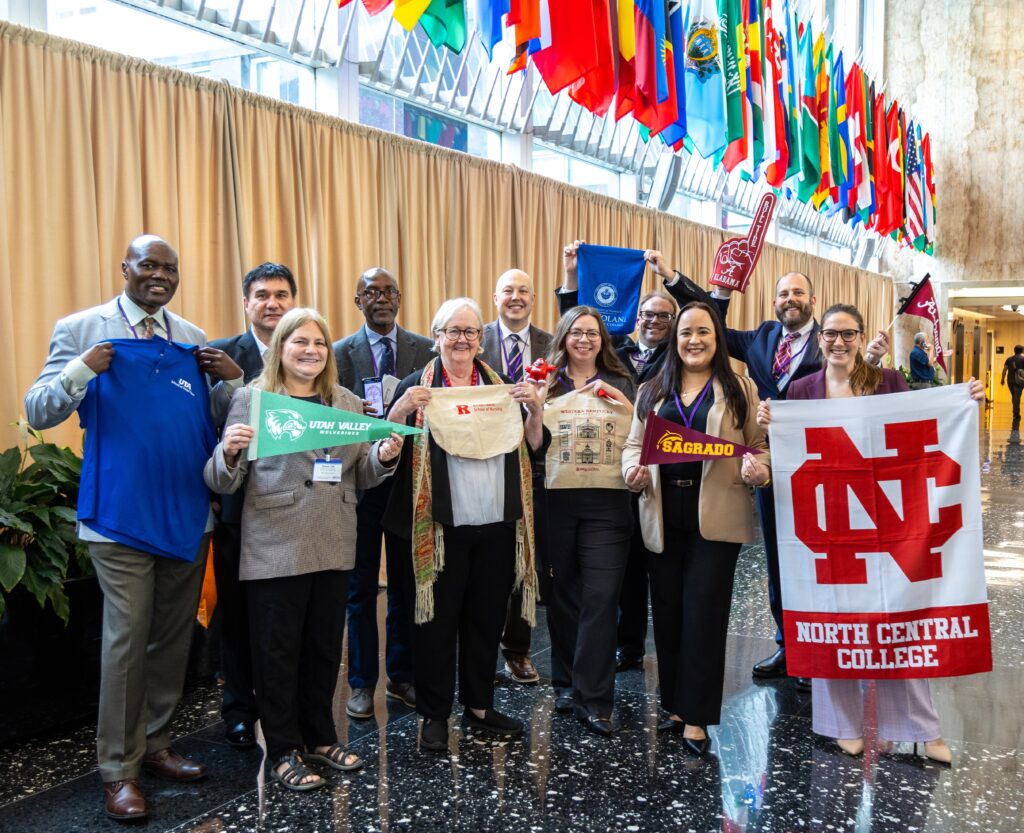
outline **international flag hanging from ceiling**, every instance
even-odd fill
[[[784,197],[811,203],[815,208],[930,254],[934,252],[937,204],[931,137],[896,101],[887,101],[859,60],[846,69],[844,55],[819,33],[814,36],[810,20],[802,20],[794,0],[360,0],[336,0],[338,8],[351,7],[351,13],[377,15],[390,8],[394,19],[413,37],[424,37],[437,48],[461,53],[474,33],[490,58],[503,40],[513,52],[509,74],[526,70],[531,62],[552,95],[564,91],[577,104],[597,116],[634,117],[646,142],[654,136],[677,152],[686,148],[749,180],[761,178]]]

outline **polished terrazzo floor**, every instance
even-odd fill
[[[339,687],[337,719],[341,734],[368,762],[364,770],[353,775],[331,774],[329,788],[305,796],[286,792],[274,783],[265,788],[262,821],[256,778],[260,755],[234,751],[223,741],[217,686],[203,683],[188,692],[174,722],[177,749],[210,765],[211,775],[205,782],[179,786],[142,778],[152,817],[138,826],[149,831],[575,831],[920,831],[925,832],[1024,831],[1024,447],[1007,445],[1007,414],[990,413],[982,435],[982,483],[985,512],[985,556],[990,598],[995,669],[990,674],[936,681],[934,690],[944,733],[955,754],[951,770],[915,758],[911,746],[883,749],[869,724],[865,757],[853,760],[810,732],[810,698],[796,692],[791,680],[753,683],[749,667],[773,649],[760,546],[746,548],[740,558],[730,628],[723,723],[711,729],[712,753],[701,762],[685,755],[676,738],[656,735],[656,665],[652,647],[643,670],[617,676],[618,715],[624,730],[612,741],[590,735],[570,716],[556,715],[549,686],[522,687],[504,681],[497,689],[497,707],[529,722],[525,740],[498,745],[455,730],[447,756],[418,752],[413,711],[386,701],[378,691],[375,720],[349,721],[342,710],[348,687]],[[0,748],[0,832],[13,833],[118,830],[120,825],[104,818],[93,748],[94,725]],[[535,660],[546,674],[549,651],[544,625],[535,633]]]

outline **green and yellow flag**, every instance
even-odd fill
[[[256,432],[246,454],[250,461],[277,455],[386,439],[394,432],[404,436],[422,433],[421,429],[370,417],[288,396],[253,388],[250,405],[249,424]]]

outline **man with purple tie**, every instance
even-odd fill
[[[498,276],[493,297],[498,313],[498,319],[485,325],[482,339],[483,361],[515,382],[523,380],[524,368],[537,359],[547,357],[553,336],[529,323],[535,298],[532,278],[520,269],[510,269]],[[521,616],[522,593],[515,591],[511,597],[501,644],[508,674],[514,682],[529,684],[537,682],[539,676],[530,656],[531,644],[531,628]]]

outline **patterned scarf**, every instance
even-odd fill
[[[443,526],[432,519],[432,474],[427,430],[412,439],[413,541],[413,565],[416,588],[415,623],[421,624],[434,618],[434,600],[433,585],[437,575],[443,570],[445,561]],[[522,616],[533,627],[536,623],[537,577],[535,567],[534,520],[531,463],[525,437],[518,449],[519,474],[522,514],[516,525],[515,588],[522,588],[523,601]],[[419,385],[432,387],[436,362],[432,361],[423,369]],[[483,361],[478,362],[492,384],[505,384],[499,375]],[[424,411],[419,409],[416,416],[416,427],[429,429],[424,420]]]

